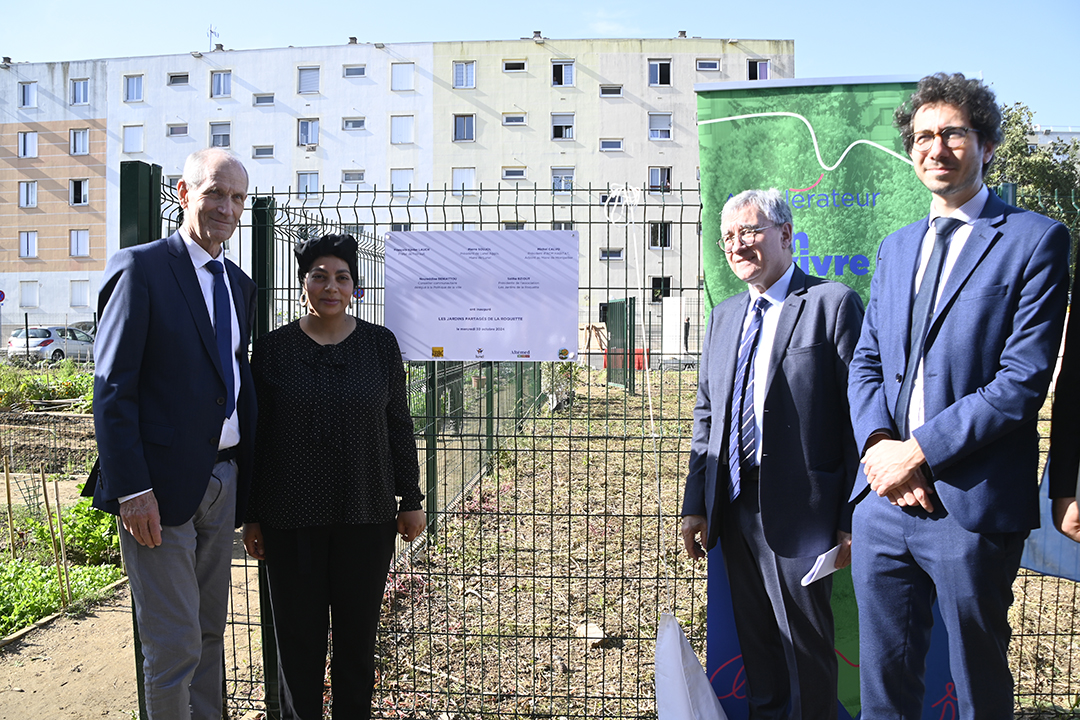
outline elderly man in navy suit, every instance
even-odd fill
[[[976,79],[939,74],[923,78],[913,96],[895,112],[895,120],[918,177],[931,192],[930,215],[888,236],[879,248],[864,328],[851,367],[849,397],[856,440],[865,457],[855,496],[866,495],[855,508],[852,568],[859,610],[862,718],[921,718],[925,689],[924,674],[936,596],[949,638],[949,655],[960,719],[1012,718],[1013,684],[1007,660],[1011,590],[1028,532],[1039,524],[1037,415],[1045,399],[1060,341],[1068,284],[1069,233],[1062,225],[1040,215],[1008,206],[987,190],[982,178],[1001,139],[1001,116],[992,91]]]
[[[747,291],[718,304],[710,315],[703,346],[689,466],[682,510],[682,534],[689,556],[702,559],[719,539],[731,588],[734,615],[743,661],[751,719],[825,720],[837,717],[837,666],[831,605],[831,576],[802,587],[801,580],[820,554],[840,545],[835,567],[846,567],[850,554],[851,506],[847,503],[859,465],[846,399],[848,369],[864,314],[859,296],[844,285],[805,275],[792,261],[792,214],[779,191],[748,190],[728,200],[723,209],[720,245],[734,274],[748,284]]]
[[[234,530],[242,518],[249,484],[256,406],[246,351],[254,314],[254,282],[222,254],[223,243],[233,234],[244,208],[249,177],[237,157],[214,147],[194,153],[187,160],[177,189],[185,217],[181,229],[170,237],[117,252],[108,262],[99,297],[99,329],[97,334],[94,411],[100,470],[94,494],[94,506],[120,516],[124,527],[121,537],[144,655],[146,703],[151,720],[203,720],[222,717],[222,661]]]

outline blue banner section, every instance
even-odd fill
[[[1032,531],[1027,540],[1021,560],[1021,566],[1032,571],[1080,582],[1080,545],[1058,532],[1054,526],[1050,500],[1048,494],[1048,474],[1050,463],[1048,458],[1040,489],[1041,527]]]

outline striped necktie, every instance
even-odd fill
[[[741,478],[741,467],[751,467],[754,463],[756,452],[756,424],[754,410],[754,360],[762,323],[763,314],[770,302],[763,296],[759,296],[753,307],[751,319],[741,341],[736,367],[736,374],[732,392],[729,431],[729,499],[733,501],[740,494]]]

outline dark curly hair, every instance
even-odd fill
[[[359,283],[358,262],[358,243],[352,235],[346,234],[328,234],[318,237],[298,241],[293,250],[298,266],[298,279],[302,285],[315,260],[321,257],[332,256],[338,257],[346,262],[352,276],[354,288]]]
[[[894,111],[894,126],[900,131],[906,151],[910,154],[913,144],[912,121],[915,114],[922,106],[942,103],[956,107],[966,112],[973,129],[978,132],[981,143],[996,146],[1001,143],[1003,137],[1001,129],[1002,116],[993,91],[976,78],[967,78],[961,73],[951,74],[937,73],[920,79],[915,93]],[[984,176],[994,158],[992,158],[983,167]]]

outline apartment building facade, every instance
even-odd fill
[[[164,177],[174,185],[190,152],[213,145],[236,151],[249,170],[252,191],[291,191],[290,201],[315,209],[333,197],[386,190],[406,205],[430,202],[429,190],[439,190],[463,204],[461,229],[480,229],[481,188],[543,189],[555,205],[618,185],[661,194],[698,186],[695,83],[794,76],[794,44],[787,40],[744,41],[685,37],[635,40],[555,40],[537,34],[517,40],[394,44],[349,42],[338,46],[215,51],[66,63],[4,63],[0,68],[0,208],[2,215],[0,289],[18,288],[20,306],[51,313],[92,311],[105,258],[119,247],[119,168],[122,161],[139,160],[160,165]],[[632,262],[678,264],[681,249],[661,240],[655,245],[666,257],[623,259],[624,268]],[[38,208],[20,206],[25,183],[37,182]],[[37,156],[24,156],[26,133],[37,133]],[[26,84],[35,84],[36,106],[22,106]],[[389,219],[362,230],[380,235],[394,227]],[[246,250],[241,243],[227,251],[243,264]],[[599,263],[583,255],[582,272]],[[32,252],[29,232],[37,232],[36,254]]]

